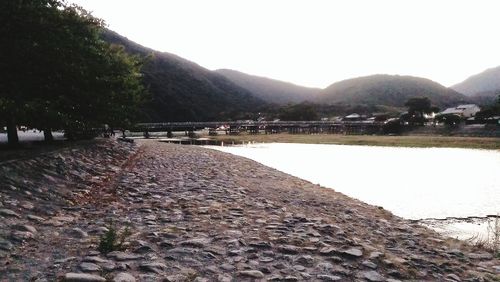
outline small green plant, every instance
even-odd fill
[[[106,254],[113,251],[123,250],[125,241],[131,234],[130,227],[126,226],[124,230],[119,233],[112,221],[111,221],[107,227],[109,229],[100,237],[100,241],[98,249],[101,253]]]

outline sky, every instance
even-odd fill
[[[500,1],[493,0],[259,0],[69,0],[93,12],[94,16],[104,19],[109,28],[144,46],[160,51],[172,53],[212,70],[226,68],[294,83],[300,85],[323,88],[337,81],[372,74],[394,74],[418,76],[428,78],[447,86],[458,83],[472,75],[500,65],[500,16]]]

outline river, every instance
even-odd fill
[[[275,143],[267,144],[251,144],[240,146],[208,146],[214,149],[249,158],[268,166],[320,185],[334,189],[347,195],[373,205],[381,206],[399,216],[409,219],[433,219],[483,217],[500,213],[500,152],[492,150],[445,148],[414,148],[362,146]],[[450,236],[458,237],[463,239],[482,232],[486,225],[484,221],[462,221],[446,222],[446,228],[437,224],[436,229],[442,232],[446,230]],[[430,220],[437,223],[441,221]]]

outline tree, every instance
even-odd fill
[[[289,105],[284,107],[280,109],[280,119],[284,120],[305,121],[318,120],[319,117],[313,104],[306,103],[299,103],[301,104]]]
[[[40,68],[34,68],[35,64],[40,64],[39,60],[41,56],[37,56],[37,49],[43,41],[44,33],[44,23],[43,19],[51,18],[61,5],[57,1],[47,0],[34,0],[30,1],[0,1],[0,36],[2,40],[0,44],[0,77],[1,81],[0,86],[1,111],[0,115],[3,119],[4,123],[7,127],[9,144],[14,146],[18,141],[16,125],[18,121],[24,114],[25,107],[24,103],[35,89],[34,85],[42,82],[41,77],[37,75]]]
[[[104,27],[103,21],[94,17],[78,6],[68,6],[58,0],[25,0],[23,1],[2,1],[0,5],[0,35],[3,39],[0,51],[0,63],[5,71],[2,75],[0,107],[0,114],[9,128],[9,142],[13,144],[17,142],[15,126],[17,122],[44,130],[47,139],[51,139],[51,129],[63,129],[68,132],[80,132],[99,127],[106,123],[116,127],[133,120],[136,108],[144,92],[141,82],[140,71],[141,63],[137,58],[127,55],[122,48],[108,44],[99,37]]]
[[[433,112],[433,111],[437,109],[436,107],[432,107],[431,105],[431,101],[426,97],[417,97],[413,98],[410,98],[405,104],[406,107],[408,107],[408,112],[410,119],[410,121],[415,122],[415,121],[421,123],[422,125],[425,120],[424,115],[424,114]]]
[[[479,120],[485,120],[491,117],[500,115],[500,93],[497,98],[497,100],[495,104],[487,106],[480,111],[475,114],[475,118]]]
[[[459,115],[455,114],[445,114],[443,115],[438,115],[436,118],[437,121],[442,122],[448,126],[452,127],[455,126],[459,125],[461,121],[461,117]]]

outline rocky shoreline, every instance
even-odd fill
[[[459,241],[446,239],[426,228],[395,216],[383,209],[366,204],[329,189],[318,186],[246,159],[204,148],[142,141],[135,145],[110,140],[75,149],[62,150],[30,159],[1,163],[0,172],[0,281],[290,281],[498,281],[500,277],[500,261],[484,250],[476,249]],[[121,249],[104,254],[98,251],[101,236],[109,232],[111,221],[121,235],[127,226],[130,233]]]

